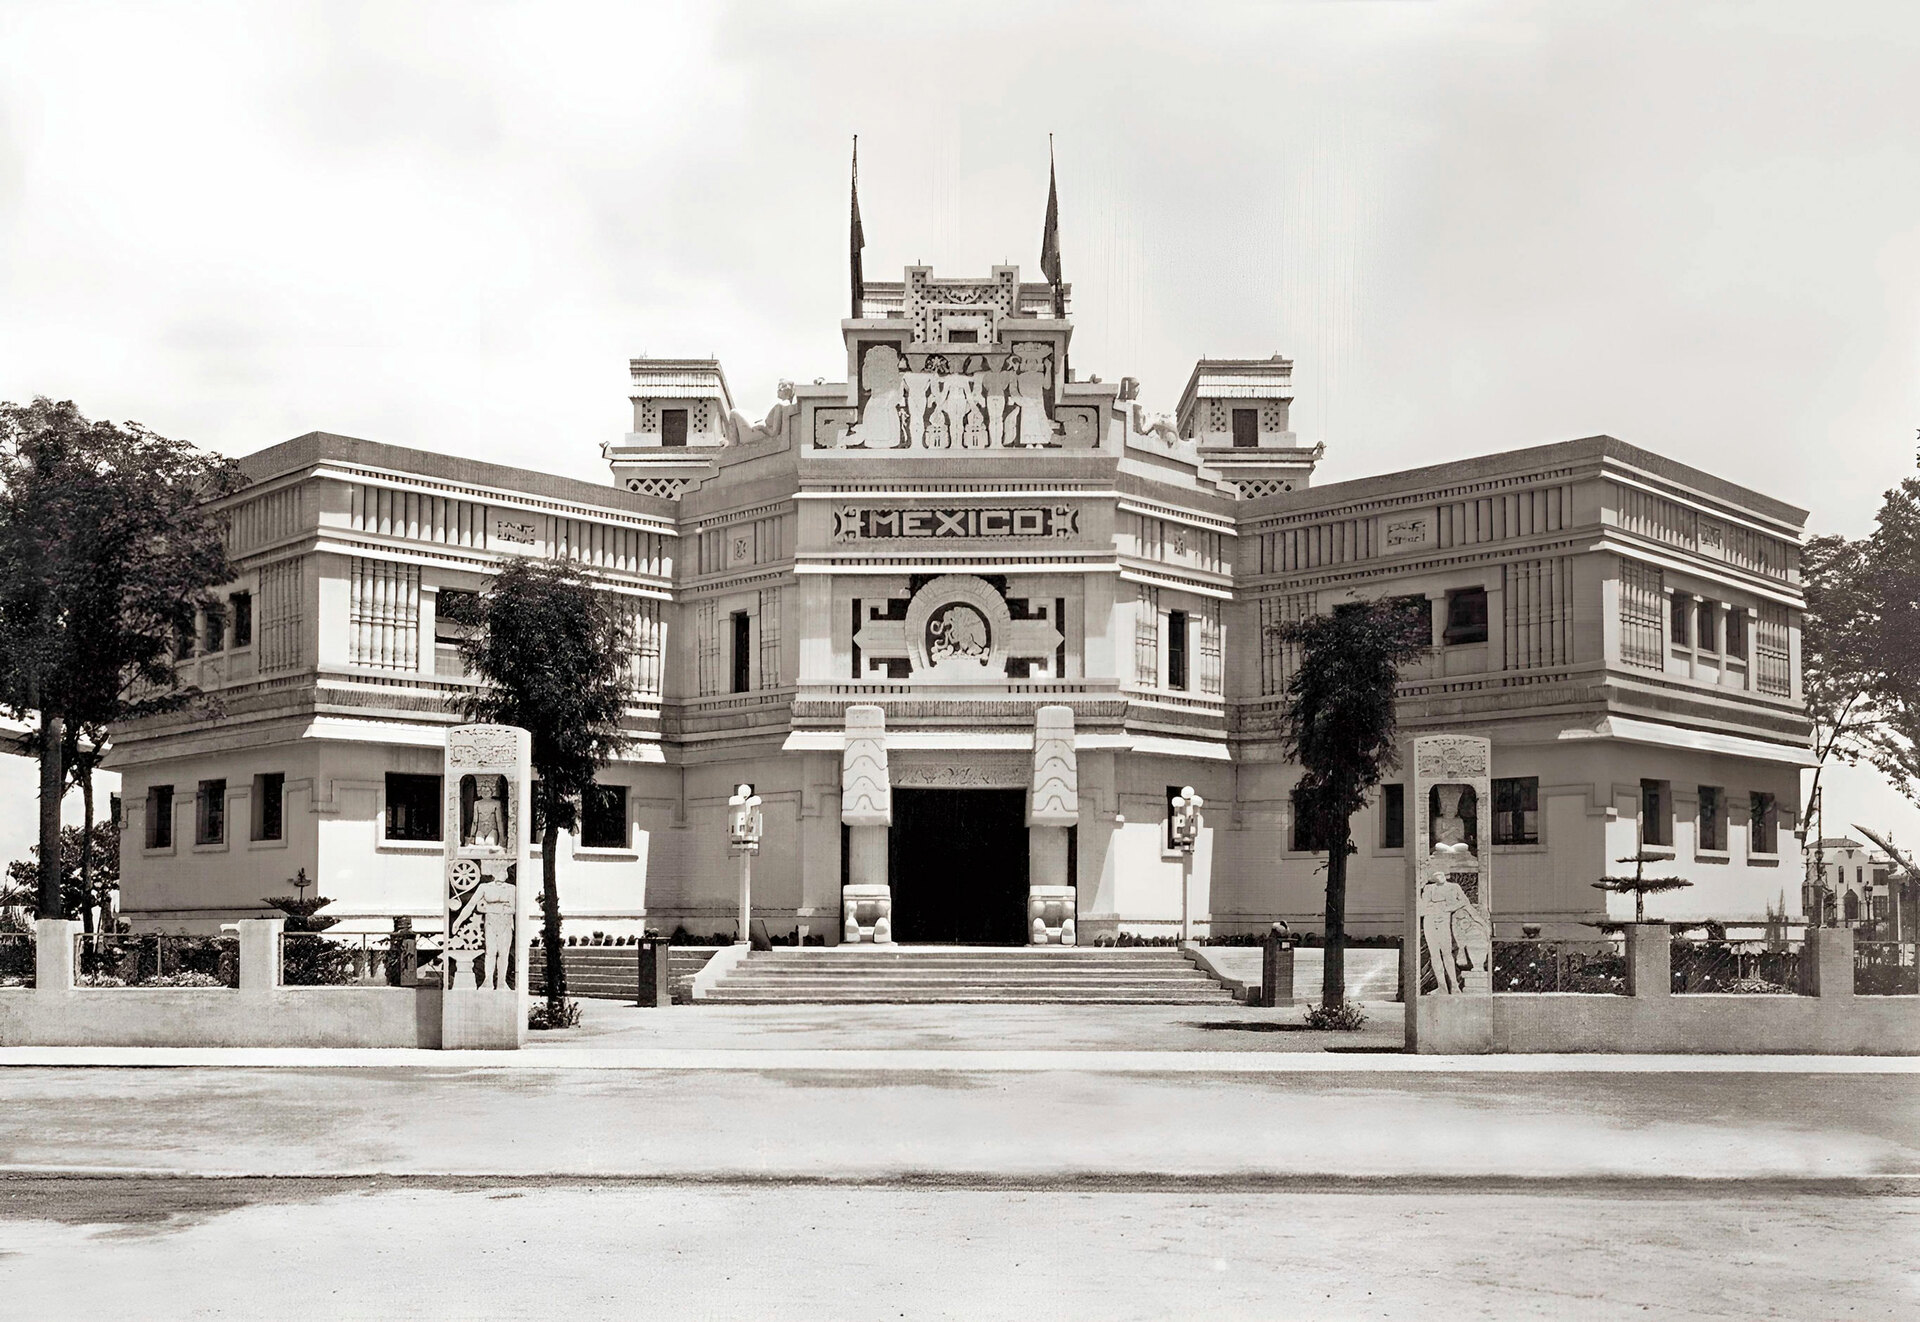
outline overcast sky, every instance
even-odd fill
[[[859,132],[868,275],[889,280],[914,261],[965,274],[1010,260],[1037,277],[1049,131],[1056,136],[1065,274],[1074,286],[1079,370],[1141,377],[1147,405],[1170,410],[1196,356],[1283,353],[1296,360],[1296,430],[1327,445],[1323,481],[1605,431],[1811,509],[1813,529],[1863,533],[1883,490],[1912,469],[1920,402],[1920,14],[1912,3],[1544,4],[1481,3],[590,5],[39,4],[0,0],[0,399],[47,394],[238,455],[316,428],[606,480],[598,446],[629,426],[624,363],[632,354],[717,354],[745,414],[763,415],[779,379],[843,375],[848,143]],[[1920,840],[1920,819],[1854,779],[1858,805]]]

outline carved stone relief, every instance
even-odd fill
[[[1414,922],[1418,933],[1421,995],[1487,994],[1491,992],[1491,849],[1490,741],[1474,736],[1422,736],[1414,741],[1416,828],[1415,852],[1416,884]]]
[[[1078,823],[1077,756],[1074,745],[1074,714],[1072,708],[1062,705],[1047,705],[1037,709],[1028,824],[1038,826],[1068,826]]]
[[[885,826],[891,824],[891,798],[883,709],[874,705],[861,704],[848,707],[845,716],[845,741],[842,764],[841,817],[843,823],[853,826]]]

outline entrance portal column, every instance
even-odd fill
[[[1076,752],[1073,708],[1063,705],[1040,706],[1036,713],[1033,778],[1028,811],[1029,837],[1029,882],[1028,923],[1030,944],[1076,944],[1076,890],[1070,868],[1069,832],[1079,819]]]
[[[891,794],[883,709],[879,705],[850,705],[845,712],[845,740],[842,766],[841,821],[848,826],[848,881],[842,897],[844,943],[892,943],[892,907],[888,873],[888,835],[891,822]]]

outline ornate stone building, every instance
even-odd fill
[[[1178,931],[1183,867],[1168,830],[1168,795],[1192,784],[1207,800],[1188,901],[1200,932],[1256,931],[1276,916],[1318,927],[1324,862],[1298,828],[1276,735],[1290,665],[1277,625],[1358,598],[1395,597],[1429,621],[1434,647],[1400,686],[1405,730],[1490,736],[1498,925],[1587,932],[1609,901],[1589,883],[1644,845],[1696,883],[1648,906],[1663,916],[1761,920],[1769,904],[1798,907],[1797,774],[1808,741],[1798,679],[1800,509],[1606,437],[1577,439],[1324,486],[1290,428],[1291,363],[1281,358],[1200,361],[1170,415],[1146,412],[1131,378],[1107,383],[1073,365],[1066,291],[997,267],[985,278],[941,279],[916,266],[897,284],[866,284],[859,316],[843,321],[847,381],[785,386],[763,422],[742,418],[717,361],[634,359],[631,432],[605,447],[607,486],[315,432],[246,458],[251,484],[226,505],[240,574],[186,675],[222,699],[223,716],[155,720],[118,732],[113,759],[125,778],[124,911],[141,926],[203,926],[252,913],[300,867],[363,925],[439,920],[441,743],[466,679],[443,607],[516,554],[565,557],[604,589],[634,633],[630,753],[607,770],[559,864],[569,930],[732,932],[737,908],[723,812],[734,783],[752,781],[766,806],[754,898],[769,927],[827,939],[1016,943]],[[1399,932],[1409,824],[1399,780],[1355,824],[1350,927]]]

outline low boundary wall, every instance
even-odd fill
[[[1853,932],[1846,929],[1816,929],[1809,934],[1804,994],[1673,994],[1670,990],[1670,935],[1666,924],[1642,924],[1627,928],[1628,995],[1561,993],[1496,993],[1492,995],[1492,1051],[1518,1053],[1610,1053],[1920,1055],[1920,996],[1855,996]]]
[[[42,920],[37,924],[36,987],[0,990],[0,1046],[380,1047],[438,1048],[441,1044],[441,995],[439,987],[283,987],[279,981],[279,948],[284,919],[239,921],[239,988],[81,988],[74,984],[74,939],[80,924],[65,920]]]

